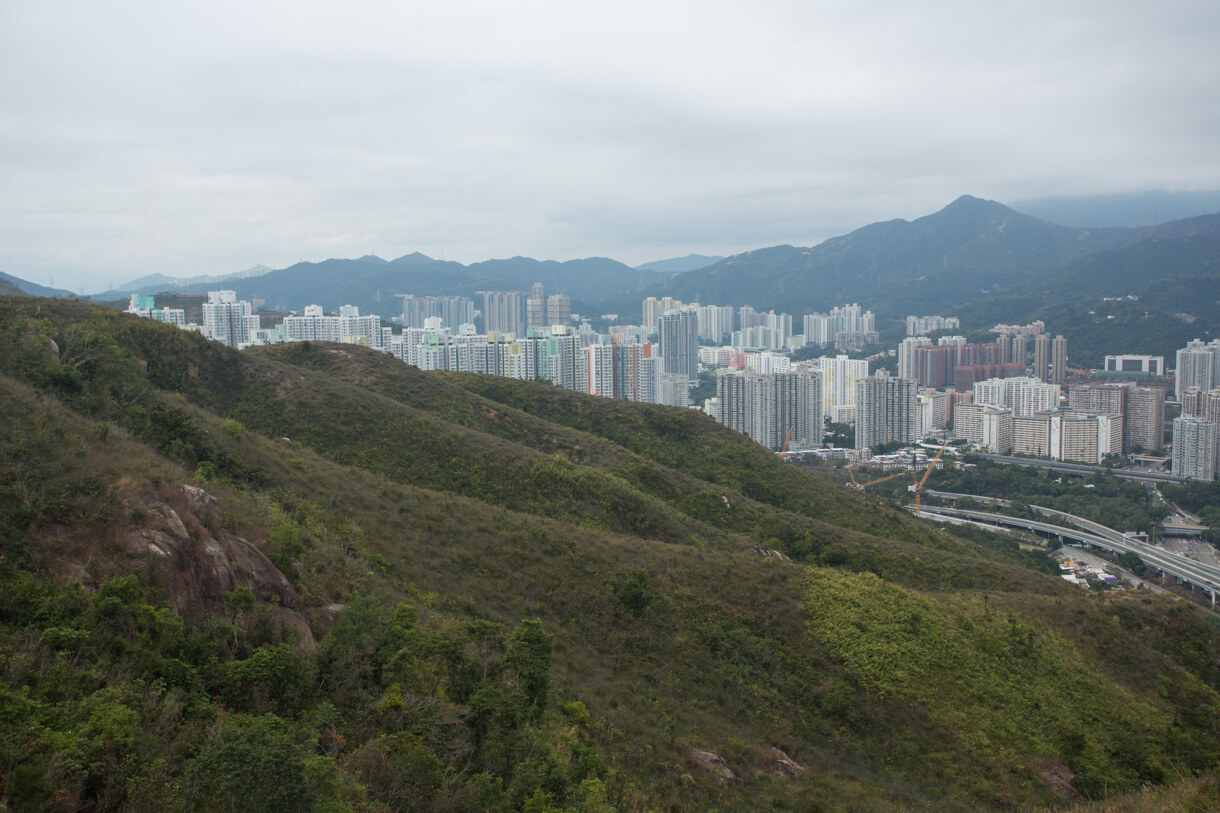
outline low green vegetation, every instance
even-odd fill
[[[1077,515],[1122,531],[1134,531],[1152,534],[1158,524],[1168,516],[1168,509],[1155,504],[1150,491],[1141,484],[1117,479],[1103,474],[1080,477],[1064,473],[996,463],[981,459],[972,459],[972,467],[960,469],[949,467],[932,472],[926,485],[927,489],[1007,499],[1018,511],[1036,505]],[[933,495],[924,498],[930,505],[938,501]]]
[[[1220,544],[1220,482],[1203,483],[1195,482],[1178,485],[1167,484],[1161,487],[1161,491],[1167,500],[1197,515],[1201,523],[1209,528],[1204,536],[1214,544]]]
[[[289,810],[976,810],[1059,804],[1062,789],[1047,777],[1067,775],[1068,797],[1100,799],[1184,777],[1191,793],[1220,756],[1219,631],[1191,607],[1167,597],[1090,596],[1061,583],[1042,556],[980,532],[949,533],[805,472],[691,411],[617,403],[517,381],[424,373],[360,348],[312,343],[238,354],[174,328],[73,303],[0,299],[0,560],[0,802],[10,809]],[[269,599],[247,575],[214,594],[189,593],[201,571],[132,552],[135,543],[180,535],[198,552],[219,540],[248,539],[283,575],[295,600]],[[207,491],[210,508],[187,499],[186,485]]]

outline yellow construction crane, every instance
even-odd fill
[[[931,472],[941,457],[948,444],[947,440],[940,448],[933,459],[929,463],[922,477],[914,487],[916,497],[915,512],[917,518],[920,514],[922,489]]]
[[[784,455],[788,450],[790,441],[794,430],[794,426],[790,426],[783,444],[779,454]]]
[[[909,473],[905,470],[901,470],[863,484],[858,483],[855,479],[853,470],[849,469],[849,475],[854,487],[861,490],[868,487]]]

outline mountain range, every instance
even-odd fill
[[[941,313],[1012,290],[1038,279],[1054,280],[1059,272],[1071,273],[1072,264],[1103,251],[1116,251],[1151,241],[1154,249],[1143,251],[1150,262],[1157,262],[1155,246],[1195,237],[1210,241],[1220,236],[1220,216],[1205,216],[1144,228],[1077,229],[1057,226],[1019,213],[999,203],[963,196],[938,212],[912,221],[898,220],[876,223],[812,247],[776,246],[729,257],[710,267],[670,277],[664,284],[638,293],[712,304],[750,304],[758,309],[779,309],[794,313],[822,310],[843,302],[860,302],[881,316],[897,319],[913,313]],[[1175,269],[1167,263],[1144,269],[1150,278],[1171,274]]]
[[[347,303],[387,317],[399,312],[395,294],[472,295],[481,290],[524,290],[541,281],[548,293],[567,292],[579,314],[614,312],[631,321],[645,296],[663,296],[715,305],[747,305],[797,314],[826,310],[840,303],[858,302],[892,324],[910,314],[939,313],[963,317],[963,330],[983,330],[995,323],[1041,318],[1072,341],[1079,362],[1097,362],[1103,352],[1146,352],[1169,354],[1193,335],[1220,335],[1216,298],[1210,295],[1220,262],[1220,215],[1207,215],[1139,228],[1068,228],[1036,219],[993,201],[964,195],[936,213],[911,221],[897,220],[875,223],[811,247],[773,246],[719,259],[701,255],[651,263],[635,268],[605,257],[557,262],[518,257],[464,265],[415,253],[388,261],[375,256],[308,262],[224,283],[267,310],[288,311],[319,303],[329,311]],[[1140,304],[1118,313],[1104,300],[1137,296]],[[203,294],[216,283],[169,286],[181,293]],[[63,295],[31,284],[7,278],[28,294]],[[98,299],[126,299],[129,290],[100,293]]]

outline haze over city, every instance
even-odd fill
[[[1209,101],[1220,82],[1220,6],[1204,1],[1151,6],[1129,2],[980,6],[966,2],[835,4],[626,3],[609,8],[542,2],[503,8],[466,2],[427,7],[373,2],[338,8],[317,3],[60,5],[5,4],[0,20],[0,161],[0,270],[32,281],[91,292],[150,273],[186,276],[373,253],[389,258],[413,251],[464,262],[517,255],[556,259],[601,255],[636,263],[695,252],[728,254],[779,243],[809,245],[874,221],[919,217],[966,193],[1007,202],[1164,190],[1210,212],[1220,185],[1220,112]],[[1193,212],[1152,213],[1161,219]]]

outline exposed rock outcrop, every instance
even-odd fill
[[[182,487],[185,517],[168,500],[144,493],[127,499],[132,509],[143,513],[143,528],[131,529],[124,538],[127,558],[147,568],[151,580],[167,592],[174,610],[183,616],[203,611],[218,613],[224,610],[223,595],[240,586],[248,587],[259,602],[273,605],[275,620],[300,630],[306,644],[314,643],[313,633],[305,617],[302,602],[288,580],[258,548],[246,539],[219,529],[217,501],[202,489],[188,485]]]
[[[743,784],[743,780],[732,771],[725,760],[719,755],[710,751],[692,749],[691,757],[704,768],[719,778],[722,783],[729,784]]]
[[[1037,774],[1049,791],[1057,797],[1066,801],[1080,801],[1085,799],[1076,786],[1074,773],[1062,762],[1052,759],[1046,759],[1036,767]]]
[[[797,778],[804,772],[805,768],[794,760],[785,752],[781,749],[776,747],[769,747],[764,754],[765,762],[762,773],[773,779]]]

